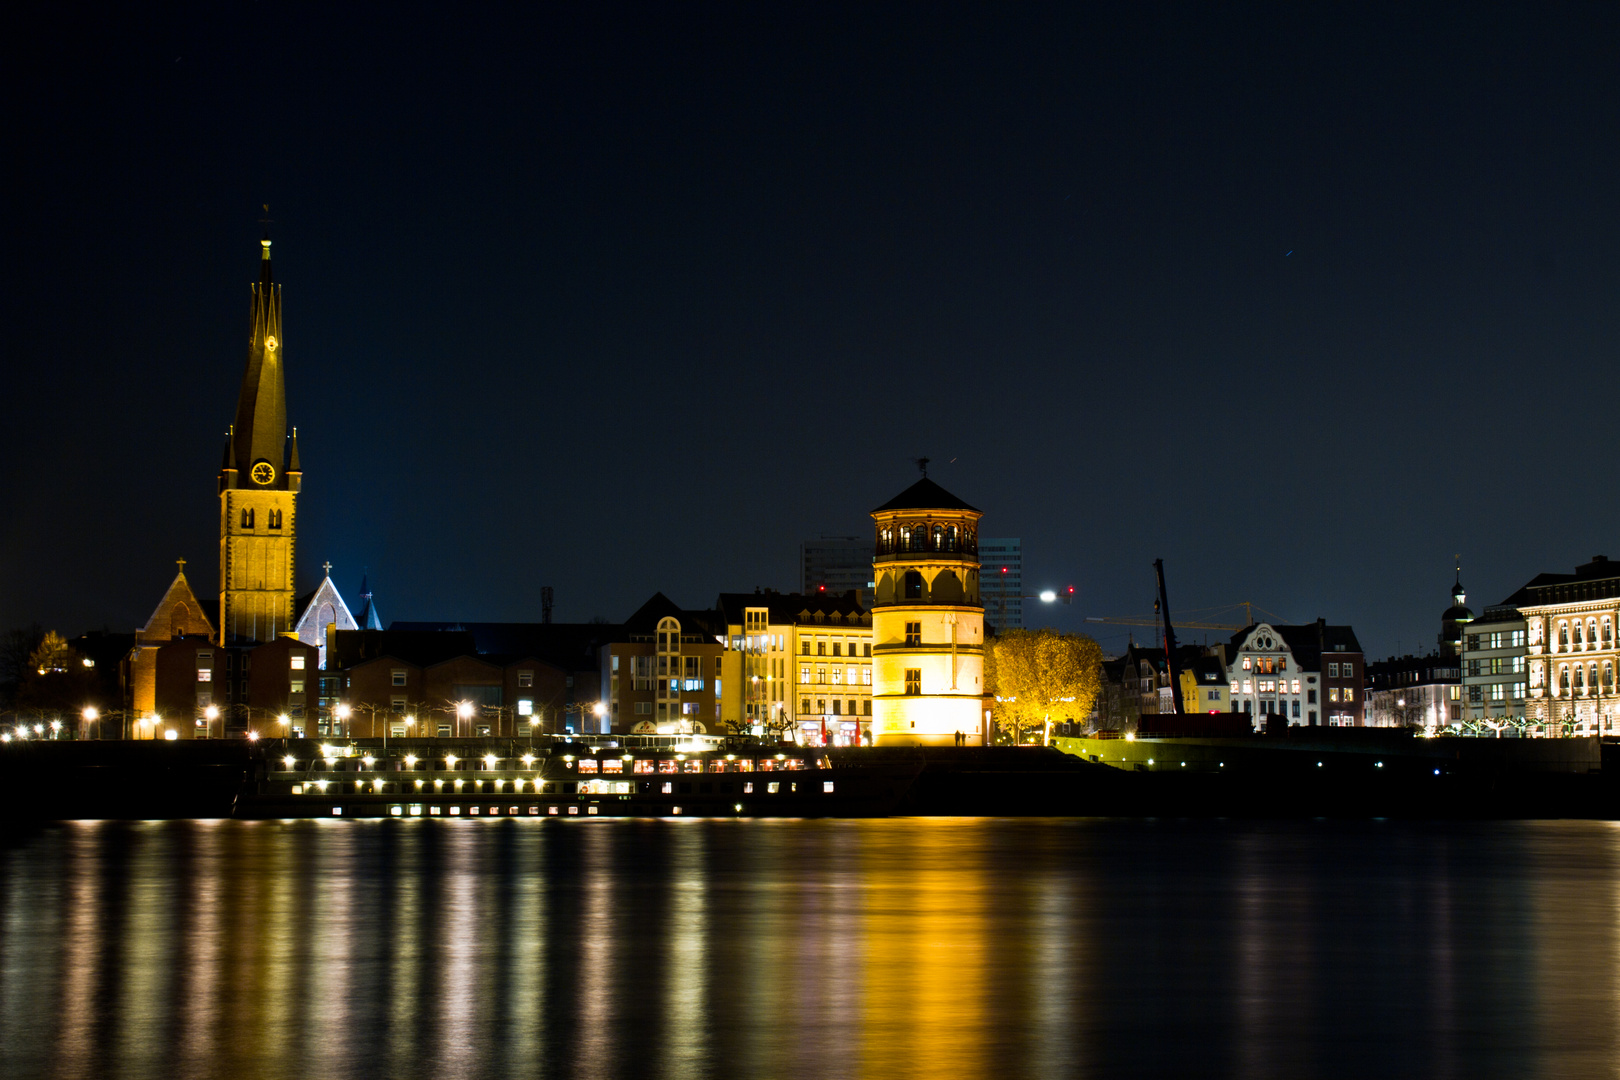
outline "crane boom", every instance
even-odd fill
[[[1086,617],[1085,622],[1115,625],[1157,627],[1161,624],[1158,619],[1150,616],[1142,617]],[[1208,623],[1177,620],[1177,626],[1186,629],[1202,629],[1235,632],[1246,627],[1229,624]]]

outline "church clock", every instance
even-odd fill
[[[261,460],[252,465],[250,476],[255,483],[262,486],[269,485],[275,479],[276,473],[275,467],[269,461]]]

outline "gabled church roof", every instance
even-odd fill
[[[318,644],[324,640],[325,624],[319,619],[319,612],[327,605],[331,606],[333,616],[331,620],[339,630],[356,629],[358,624],[328,573],[316,590],[296,600],[294,607],[296,614],[294,630],[305,643]]]
[[[181,568],[145,625],[137,631],[137,640],[143,643],[166,642],[180,635],[214,637],[215,631],[205,609],[191,588],[183,572],[184,560],[178,560]]]
[[[939,485],[925,476],[904,491],[871,512],[876,513],[899,510],[926,509],[963,510],[979,513],[977,509],[944,489]]]

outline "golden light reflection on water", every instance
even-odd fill
[[[957,821],[514,821],[81,823],[50,829],[0,851],[0,1074],[11,1077],[730,1076],[989,1077],[1153,1074],[1499,1076],[1616,1074],[1620,1056],[1620,826],[1577,822],[1473,824]]]

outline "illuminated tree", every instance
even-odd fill
[[[985,685],[994,698],[994,717],[997,724],[1009,730],[1016,744],[1026,729],[1055,720],[1072,720],[1088,716],[1101,687],[1101,648],[1089,637],[1043,629],[1034,631],[1015,630],[1004,633],[988,644],[985,661]]]

